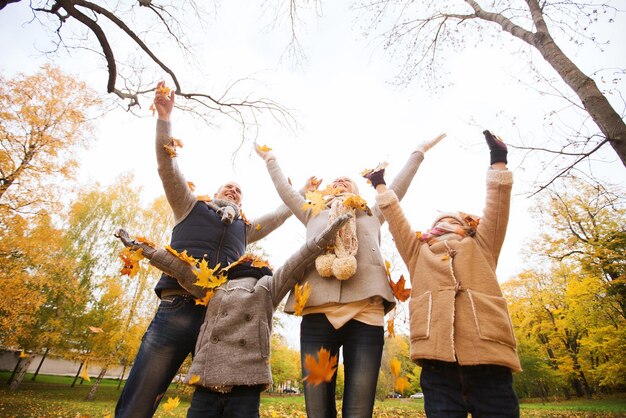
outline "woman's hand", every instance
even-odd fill
[[[174,106],[175,100],[175,94],[174,90],[170,90],[169,95],[163,93],[163,89],[165,89],[165,81],[160,81],[157,85],[155,92],[154,105],[157,111],[158,118],[165,121],[169,121]]]
[[[444,133],[431,140],[421,143],[416,149],[416,150],[421,152],[425,154],[425,153],[436,145],[444,138],[448,135]]]
[[[271,160],[275,160],[276,158],[271,151],[267,150],[264,149],[267,147],[261,146],[255,142],[254,144],[254,148],[256,152],[266,163],[270,161]]]

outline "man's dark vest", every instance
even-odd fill
[[[246,225],[242,219],[238,218],[231,224],[222,223],[220,216],[204,202],[198,201],[186,218],[179,223],[173,228],[170,246],[178,252],[186,250],[187,254],[197,259],[207,259],[210,268],[214,268],[219,263],[221,267],[225,267],[237,260],[244,254],[246,246]],[[160,296],[161,291],[165,289],[180,289],[181,287],[176,280],[163,273],[154,290]]]

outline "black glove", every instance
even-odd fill
[[[382,184],[386,185],[384,178],[385,168],[374,171],[372,171],[362,176],[369,180],[373,187],[375,188],[379,185]]]
[[[507,156],[508,152],[506,144],[501,140],[490,132],[489,130],[485,130],[483,133],[490,150],[490,156],[491,164],[502,162],[507,163]]]

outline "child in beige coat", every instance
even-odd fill
[[[496,275],[497,262],[507,229],[513,175],[506,169],[507,146],[488,131],[483,131],[491,152],[491,166],[487,174],[487,197],[483,216],[479,218],[460,212],[445,213],[436,218],[429,232],[422,234],[412,229],[393,191],[386,188],[383,169],[365,175],[378,192],[377,203],[386,219],[398,250],[410,273],[412,286],[410,304],[410,353],[412,360],[422,366],[421,383],[425,401],[425,411],[429,417],[454,417],[471,415],[483,417],[519,417],[518,401],[512,387],[512,371],[521,371],[511,320]]]

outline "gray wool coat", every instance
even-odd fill
[[[311,238],[284,263],[273,275],[260,278],[238,278],[229,281],[214,290],[214,294],[208,304],[206,315],[197,340],[194,358],[187,377],[187,384],[193,378],[195,384],[210,388],[221,388],[238,385],[272,385],[270,361],[270,337],[272,329],[272,317],[277,307],[284,297],[303,277],[305,269],[327,246],[332,240],[339,228],[349,217],[339,217],[334,224],[328,227],[316,236]],[[193,267],[163,249],[158,249],[149,262],[178,280],[180,284],[194,295],[201,296],[205,291],[192,284],[197,280],[193,272]]]

